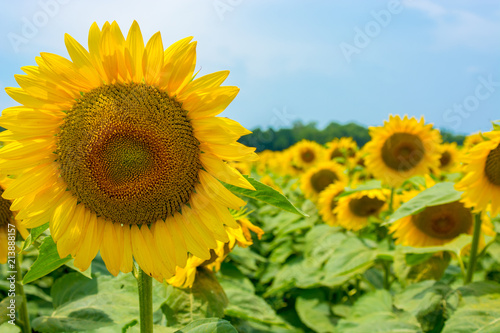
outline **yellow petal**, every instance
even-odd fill
[[[236,196],[222,185],[220,182],[208,173],[200,169],[199,176],[200,182],[202,186],[207,188],[207,192],[211,193],[214,200],[232,209],[238,210],[241,207],[246,205],[246,202]]]
[[[4,192],[2,196],[7,199],[14,199],[25,195],[37,190],[39,190],[57,183],[56,173],[58,173],[58,166],[54,163],[49,163],[51,164],[41,165],[36,167],[26,172],[14,181],[12,183]]]
[[[227,71],[222,71],[216,72],[206,75],[194,80],[186,85],[184,89],[179,93],[179,98],[182,99],[181,96],[188,95],[193,92],[199,91],[205,89],[215,88],[220,86],[225,80],[229,74],[229,71],[225,70]]]
[[[188,114],[191,119],[196,119],[215,116],[224,111],[229,104],[234,100],[239,91],[239,87],[229,86],[221,86],[223,87],[210,88],[193,92],[193,93],[184,95],[178,100],[184,104],[182,104],[183,108],[188,111]]]
[[[103,260],[108,270],[112,275],[117,276],[120,270],[121,258],[122,251],[119,247],[119,242],[115,227],[112,222],[106,220],[104,228],[104,239],[101,245],[100,252]]]
[[[142,66],[142,62],[144,50],[144,43],[142,34],[140,29],[138,23],[134,20],[128,34],[126,41],[127,46],[126,47],[125,60],[128,64],[132,79],[132,81],[138,83],[142,82],[143,77]],[[163,64],[163,58],[162,61]]]
[[[164,52],[162,40],[160,32],[156,32],[150,39],[147,44],[143,55],[143,59],[142,68],[144,75],[144,79],[147,84],[154,85],[158,85],[158,81],[162,70],[164,57],[163,52]]]

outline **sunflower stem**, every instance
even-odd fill
[[[152,294],[152,278],[147,274],[139,267],[138,271],[138,280],[137,278],[138,286],[139,297],[140,313],[140,333],[149,333],[153,332],[153,317]]]
[[[393,187],[391,187],[391,191],[389,203],[389,213],[392,214],[393,212],[393,203],[395,188]]]
[[[20,262],[20,258],[16,252],[15,258],[15,262],[16,278],[15,282],[16,286],[16,290],[21,298],[23,302],[20,304],[19,313],[23,333],[31,333],[32,331],[30,326],[30,322],[29,315],[27,307],[27,300],[22,281],[22,274]]]
[[[480,213],[475,215],[475,221],[474,226],[473,237],[470,252],[470,259],[468,268],[464,284],[468,284],[468,283],[472,282],[478,255],[478,248],[481,230],[481,224],[482,222]]]

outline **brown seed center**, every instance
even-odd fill
[[[495,185],[500,186],[500,146],[499,144],[496,148],[490,151],[487,157],[485,165],[485,173],[488,179],[491,183]]]
[[[390,168],[397,171],[407,171],[416,167],[423,157],[425,152],[423,144],[420,138],[414,135],[407,133],[393,133],[385,142],[382,148],[382,158],[386,165]]]
[[[440,239],[453,239],[462,233],[466,233],[470,228],[472,224],[472,215],[469,209],[465,208],[461,202],[457,201],[454,202],[436,206],[427,207],[421,212],[412,216],[412,221],[416,226],[416,227],[429,236]]]
[[[57,142],[57,153],[62,177],[68,185],[68,189],[88,208],[98,215],[117,223],[130,224],[148,224],[167,217],[180,210],[181,206],[188,202],[198,180],[198,173],[201,166],[199,159],[199,144],[194,136],[192,126],[180,104],[155,87],[135,83],[102,86],[84,94],[75,104],[66,117]]]
[[[379,212],[386,202],[377,198],[371,198],[367,196],[364,196],[358,199],[353,199],[349,201],[349,207],[352,213],[360,217],[366,217],[374,215],[378,215]]]
[[[323,191],[327,186],[333,183],[339,179],[337,174],[334,172],[330,170],[326,169],[322,169],[312,175],[310,179],[311,185],[317,194]]]

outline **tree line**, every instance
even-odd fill
[[[268,150],[278,151],[283,150],[304,139],[315,141],[321,144],[329,142],[335,138],[346,137],[351,137],[361,147],[371,139],[367,128],[355,123],[348,123],[343,125],[335,122],[332,122],[323,129],[318,129],[317,123],[313,122],[305,124],[299,121],[294,123],[292,128],[283,128],[276,130],[271,128],[264,130],[258,127],[252,131],[253,133],[240,138],[239,142],[252,147],[256,147],[257,152]],[[444,142],[455,142],[459,145],[462,145],[465,137],[464,135],[459,135],[443,130],[440,131]]]

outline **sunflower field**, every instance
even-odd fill
[[[3,110],[0,125],[7,129],[0,134],[0,183],[3,189],[0,204],[0,332],[177,332],[181,333],[228,332],[326,332],[365,333],[378,332],[487,333],[500,332],[500,169],[500,126],[494,123],[492,131],[466,136],[463,146],[443,142],[440,132],[422,119],[392,114],[378,126],[369,128],[369,141],[361,148],[352,137],[331,138],[326,145],[304,139],[283,151],[259,151],[241,144],[239,138],[252,133],[233,120],[217,116],[229,105],[240,89],[222,84],[230,72],[222,71],[198,77],[195,71],[197,44],[187,37],[164,49],[159,32],[145,43],[139,25],[134,21],[126,37],[116,22],[90,27],[88,49],[67,34],[64,39],[71,60],[43,52],[35,65],[21,68],[27,74],[15,76],[20,87],[7,89],[8,94],[22,105]]]

